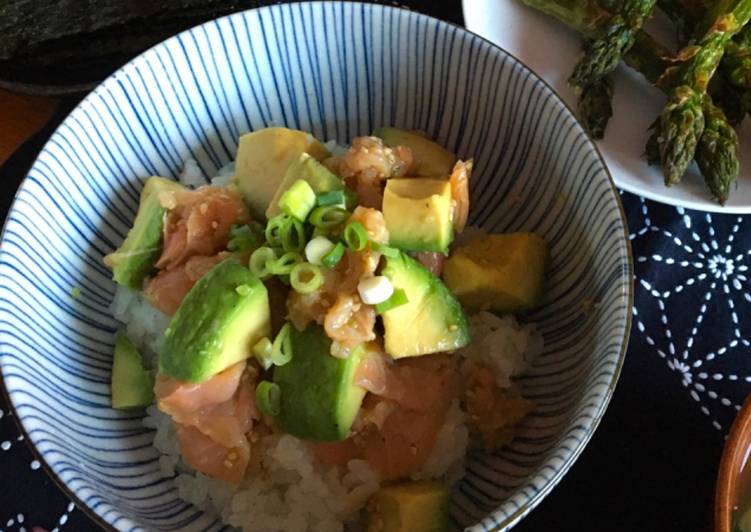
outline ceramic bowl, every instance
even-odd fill
[[[0,250],[0,361],[5,388],[23,430],[51,475],[105,530],[216,530],[222,523],[179,500],[172,478],[162,478],[150,431],[143,427],[140,414],[116,412],[109,407],[109,379],[116,322],[107,310],[115,289],[101,258],[120,243],[134,218],[143,181],[149,175],[178,176],[184,160],[193,157],[207,177],[234,158],[239,134],[274,124],[311,131],[318,138],[346,142],[383,124],[421,129],[462,157],[474,157],[471,222],[490,231],[536,231],[549,243],[552,259],[544,305],[525,319],[536,322],[545,338],[545,352],[520,384],[525,395],[536,403],[536,411],[523,422],[512,445],[495,453],[471,453],[465,477],[454,493],[452,515],[457,524],[479,530],[506,530],[536,506],[574,463],[592,435],[611,397],[626,350],[632,304],[632,268],[624,218],[617,192],[596,149],[570,111],[545,83],[509,54],[461,28],[414,12],[384,6],[341,2],[284,4],[235,14],[201,25],[167,40],[125,65],[88,95],[55,132],[29,172],[7,220]],[[81,290],[79,298],[70,296],[73,286]]]
[[[733,515],[737,506],[742,477],[741,472],[747,473],[749,453],[751,453],[751,396],[749,396],[736,416],[725,443],[718,474],[715,496],[715,532],[732,532]]]

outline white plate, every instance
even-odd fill
[[[751,160],[742,154],[751,153],[751,126],[746,119],[739,133],[741,140],[741,173],[737,186],[732,188],[729,201],[723,208],[711,199],[695,164],[680,184],[669,188],[665,188],[659,167],[649,167],[643,155],[648,128],[660,111],[665,99],[659,91],[651,86],[639,75],[625,66],[620,66],[615,77],[614,115],[609,124],[604,140],[597,142],[617,185],[625,190],[661,202],[694,209],[726,213],[751,213]],[[556,20],[522,4],[517,0],[462,0],[466,27],[500,46],[518,58],[550,84],[572,109],[576,109],[576,99],[567,79],[580,55],[580,39],[578,34]],[[649,25],[648,30],[666,44],[671,44],[671,32],[668,24],[658,16]]]

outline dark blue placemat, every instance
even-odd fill
[[[715,477],[724,438],[738,408],[751,389],[751,325],[744,325],[744,317],[751,309],[751,292],[748,280],[751,257],[751,217],[716,215],[677,209],[624,193],[622,197],[631,232],[636,275],[634,323],[630,346],[615,395],[599,429],[577,462],[556,488],[515,530],[596,531],[698,531],[711,529],[712,503]],[[6,402],[0,401],[0,531],[31,530],[34,525],[77,531],[97,530],[81,510],[77,510],[38,465],[26,444],[22,441]],[[69,99],[45,129],[28,142],[0,169],[0,212],[3,218],[17,187],[37,152],[75,100]],[[461,23],[460,2],[414,1],[403,2],[424,12]]]

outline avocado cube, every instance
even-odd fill
[[[134,344],[123,331],[117,331],[111,378],[111,404],[114,409],[127,409],[147,407],[154,401],[154,378],[151,372],[145,368],[140,354]]]
[[[270,335],[270,310],[267,290],[262,282],[244,266],[232,259],[227,259],[216,265],[197,282],[185,297],[169,325],[159,363],[160,373],[178,380],[196,383],[202,382],[234,364],[251,357],[254,344],[262,338]]]
[[[166,209],[161,205],[160,197],[162,193],[186,190],[183,186],[176,182],[165,178],[154,176],[147,180],[141,194],[138,211],[132,227],[120,247],[115,251],[107,255],[104,259],[105,264],[113,270],[113,280],[117,283],[130,289],[138,291],[142,290],[144,279],[153,272],[155,263],[160,257],[162,250],[163,228]]]
[[[420,482],[410,482],[381,488],[372,498],[369,505],[367,532],[442,532],[448,530],[448,514],[450,499],[450,492],[444,485],[436,481],[422,481]]]
[[[310,324],[303,333],[291,328],[292,358],[287,364],[274,368],[274,382],[280,387],[280,412],[277,419],[283,431],[302,439],[321,442],[328,441],[340,441],[346,439],[366,393],[364,389],[354,384],[354,375],[362,356],[363,348],[357,348],[346,358],[336,358],[330,354],[331,342],[322,327]]]
[[[409,147],[414,159],[414,167],[413,174],[422,177],[442,177],[450,174],[457,159],[456,156],[420,132],[409,131],[393,127],[382,127],[374,131],[374,136],[381,138],[387,146],[393,147],[401,145]]]
[[[454,296],[443,283],[421,264],[404,253],[400,253],[397,257],[388,257],[382,274],[388,277],[395,289],[403,289],[407,296],[407,303],[383,312],[384,342],[386,352],[394,359],[456,350],[468,344],[470,340],[467,320],[461,306]]]
[[[308,133],[281,127],[272,127],[248,133],[240,137],[233,180],[243,196],[253,215],[262,219],[267,208],[274,197],[291,163],[299,158],[302,153],[309,153],[312,157],[321,160],[329,156],[329,153],[321,143]]]
[[[474,310],[492,310],[498,312],[518,312],[530,310],[538,305],[543,294],[544,279],[548,261],[548,250],[545,241],[534,233],[512,233],[510,234],[493,234],[476,238],[455,250],[445,264],[443,277],[447,285],[465,306]]]
[[[302,153],[297,159],[290,164],[269,205],[266,211],[266,217],[269,219],[281,212],[279,202],[283,194],[291,188],[298,180],[302,180],[306,181],[317,195],[336,190],[342,190],[345,188],[342,180],[308,153]]]
[[[446,254],[453,237],[451,188],[448,180],[420,178],[388,179],[383,198],[383,213],[390,237],[390,244],[401,249],[412,251],[432,251]]]

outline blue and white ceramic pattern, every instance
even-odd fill
[[[474,453],[469,460],[468,471],[455,496],[452,514],[459,524],[477,530],[505,530],[524,516],[549,492],[572,465],[594,431],[613,392],[625,349],[632,297],[630,252],[618,197],[597,151],[569,111],[544,83],[510,55],[463,29],[416,13],[382,6],[337,2],[318,2],[277,6],[236,14],[197,27],[162,43],[123,67],[90,94],[69,116],[42,151],[17,196],[0,245],[0,362],[4,383],[22,426],[53,475],[106,526],[120,530],[217,530],[222,524],[179,500],[171,479],[161,477],[150,431],[143,428],[139,414],[114,412],[109,406],[109,379],[115,322],[107,312],[115,288],[101,258],[120,243],[135,214],[140,189],[148,175],[177,176],[184,159],[195,158],[207,177],[233,158],[240,133],[274,124],[309,130],[320,139],[344,142],[386,123],[424,130],[461,156],[474,156],[471,223],[493,231],[533,230],[544,236],[553,253],[545,305],[527,318],[539,325],[546,342],[545,353],[521,383],[525,394],[538,405],[509,448],[494,454]],[[71,297],[71,287],[80,287],[80,297]]]

